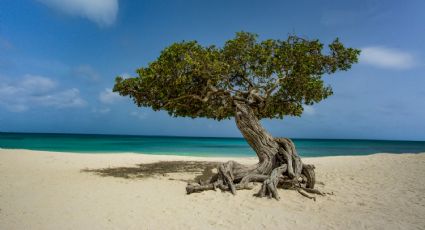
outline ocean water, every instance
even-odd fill
[[[151,154],[179,155],[202,156],[255,156],[255,154],[243,138],[221,138],[197,137],[144,136],[114,135],[59,134],[12,133],[11,133],[0,133],[0,148],[40,150],[64,152],[89,153],[116,153],[129,152]],[[345,140],[323,139],[293,139],[300,155],[307,157],[326,156],[349,155],[365,155],[384,152],[391,153],[412,153],[425,152],[425,141],[394,141],[372,140]]]

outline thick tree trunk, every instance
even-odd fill
[[[246,103],[235,102],[236,110],[235,119],[237,126],[248,143],[256,153],[259,159],[257,170],[258,174],[269,174],[275,166],[276,161],[275,157],[279,150],[279,145],[274,139],[261,125],[252,108],[245,104]]]
[[[277,188],[279,186],[290,189],[297,189],[302,195],[313,198],[304,192],[323,194],[314,189],[315,180],[314,165],[304,165],[301,160],[296,151],[294,143],[290,139],[284,138],[275,138],[262,127],[260,122],[251,107],[242,102],[235,102],[235,119],[237,126],[248,143],[256,153],[259,159],[258,163],[250,166],[246,166],[233,161],[230,161],[219,166],[217,174],[204,184],[193,183],[189,184],[186,188],[187,193],[200,192],[206,190],[214,190],[219,187],[221,190],[230,191],[235,194],[238,189],[251,189],[250,182],[263,182],[262,188],[256,195],[260,197],[267,196],[279,199]]]

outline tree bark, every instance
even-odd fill
[[[314,189],[315,180],[314,165],[304,165],[298,155],[294,144],[290,139],[284,138],[273,138],[271,134],[264,129],[250,106],[243,102],[235,101],[235,120],[237,126],[248,143],[257,154],[259,161],[257,164],[248,166],[240,164],[234,161],[230,161],[222,164],[218,167],[218,174],[213,177],[205,184],[190,183],[186,188],[187,194],[209,190],[215,190],[217,187],[224,191],[229,191],[233,194],[236,194],[236,190],[243,189],[251,189],[250,182],[262,182],[263,185],[261,189],[256,195],[260,197],[266,196],[278,199],[280,198],[277,191],[278,186],[289,189],[295,189],[305,196],[304,191],[319,194],[323,194]]]
[[[235,118],[236,124],[238,128],[241,132],[243,136],[251,147],[256,153],[259,159],[257,170],[258,174],[269,174],[275,166],[276,161],[275,157],[279,150],[279,146],[270,133],[265,130],[260,123],[254,112],[252,108],[244,103],[239,102],[235,102],[236,109]]]

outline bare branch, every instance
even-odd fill
[[[252,82],[252,81],[249,80],[247,76],[243,75],[240,76],[247,84],[248,82],[249,88],[255,88],[255,86]]]
[[[215,87],[211,85],[208,85],[209,90],[206,94],[205,97],[201,97],[201,96],[195,94],[185,95],[169,100],[168,101],[163,107],[165,107],[170,104],[174,103],[183,99],[191,98],[199,101],[203,103],[208,102],[214,94],[217,95],[230,95],[230,92],[226,90],[222,89],[218,89]]]
[[[278,88],[280,81],[284,78],[278,78],[273,84],[271,88],[270,89],[266,91],[265,95],[267,95],[264,97],[268,98],[273,92],[275,90]]]
[[[231,98],[233,98],[233,100],[237,101],[241,101],[247,103],[248,104],[251,102],[249,100],[245,98],[240,96],[235,95]]]

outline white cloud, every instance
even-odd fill
[[[137,112],[135,111],[129,114],[131,114],[131,115],[141,120],[143,120],[147,118],[147,113],[138,111]]]
[[[28,106],[21,104],[12,104],[10,105],[5,105],[5,106],[9,111],[14,112],[22,112],[28,110]],[[0,100],[0,104],[2,103]]]
[[[96,23],[100,26],[108,26],[113,25],[115,21],[117,16],[119,5],[117,0],[38,0],[42,3],[54,9],[72,16],[78,16],[86,18]]]
[[[112,104],[122,99],[122,97],[118,94],[111,91],[113,90],[109,88],[105,88],[102,92],[99,93],[99,99],[102,103],[107,104]]]
[[[33,107],[42,107],[65,108],[72,108],[85,106],[87,103],[80,96],[79,90],[75,88],[63,90],[62,91],[57,89],[57,84],[49,78],[41,76],[30,75],[26,75],[21,79],[16,79],[16,81],[7,83],[0,84],[0,106],[4,107],[8,110],[14,112],[20,112],[25,111]]]
[[[361,49],[360,61],[368,64],[383,68],[396,69],[408,69],[414,66],[415,62],[413,55],[403,51],[382,47],[366,47]]]
[[[123,74],[119,75],[120,76],[124,79],[127,79],[133,77],[128,73],[121,73]]]
[[[67,90],[61,92],[34,97],[33,100],[39,104],[44,106],[51,107],[61,108],[80,107],[86,105],[86,102],[80,97],[80,93],[78,89],[74,88]]]
[[[108,113],[112,110],[109,108],[102,108],[98,110],[99,113],[104,114]]]
[[[48,78],[42,76],[32,75],[26,74],[28,75],[25,75],[23,80],[20,84],[20,88],[21,87],[26,90],[33,93],[40,93],[47,92],[55,88],[56,87],[56,83],[52,80]]]
[[[75,75],[76,75],[79,77],[85,78],[96,81],[100,79],[100,75],[89,65],[81,65],[76,67],[75,67],[73,71]]]
[[[316,111],[313,107],[308,105],[305,105],[303,106],[304,110],[304,114],[309,115],[313,115],[317,112]]]
[[[106,114],[110,112],[111,112],[111,108],[107,107],[95,107],[93,108],[92,108],[91,112],[97,114]]]

